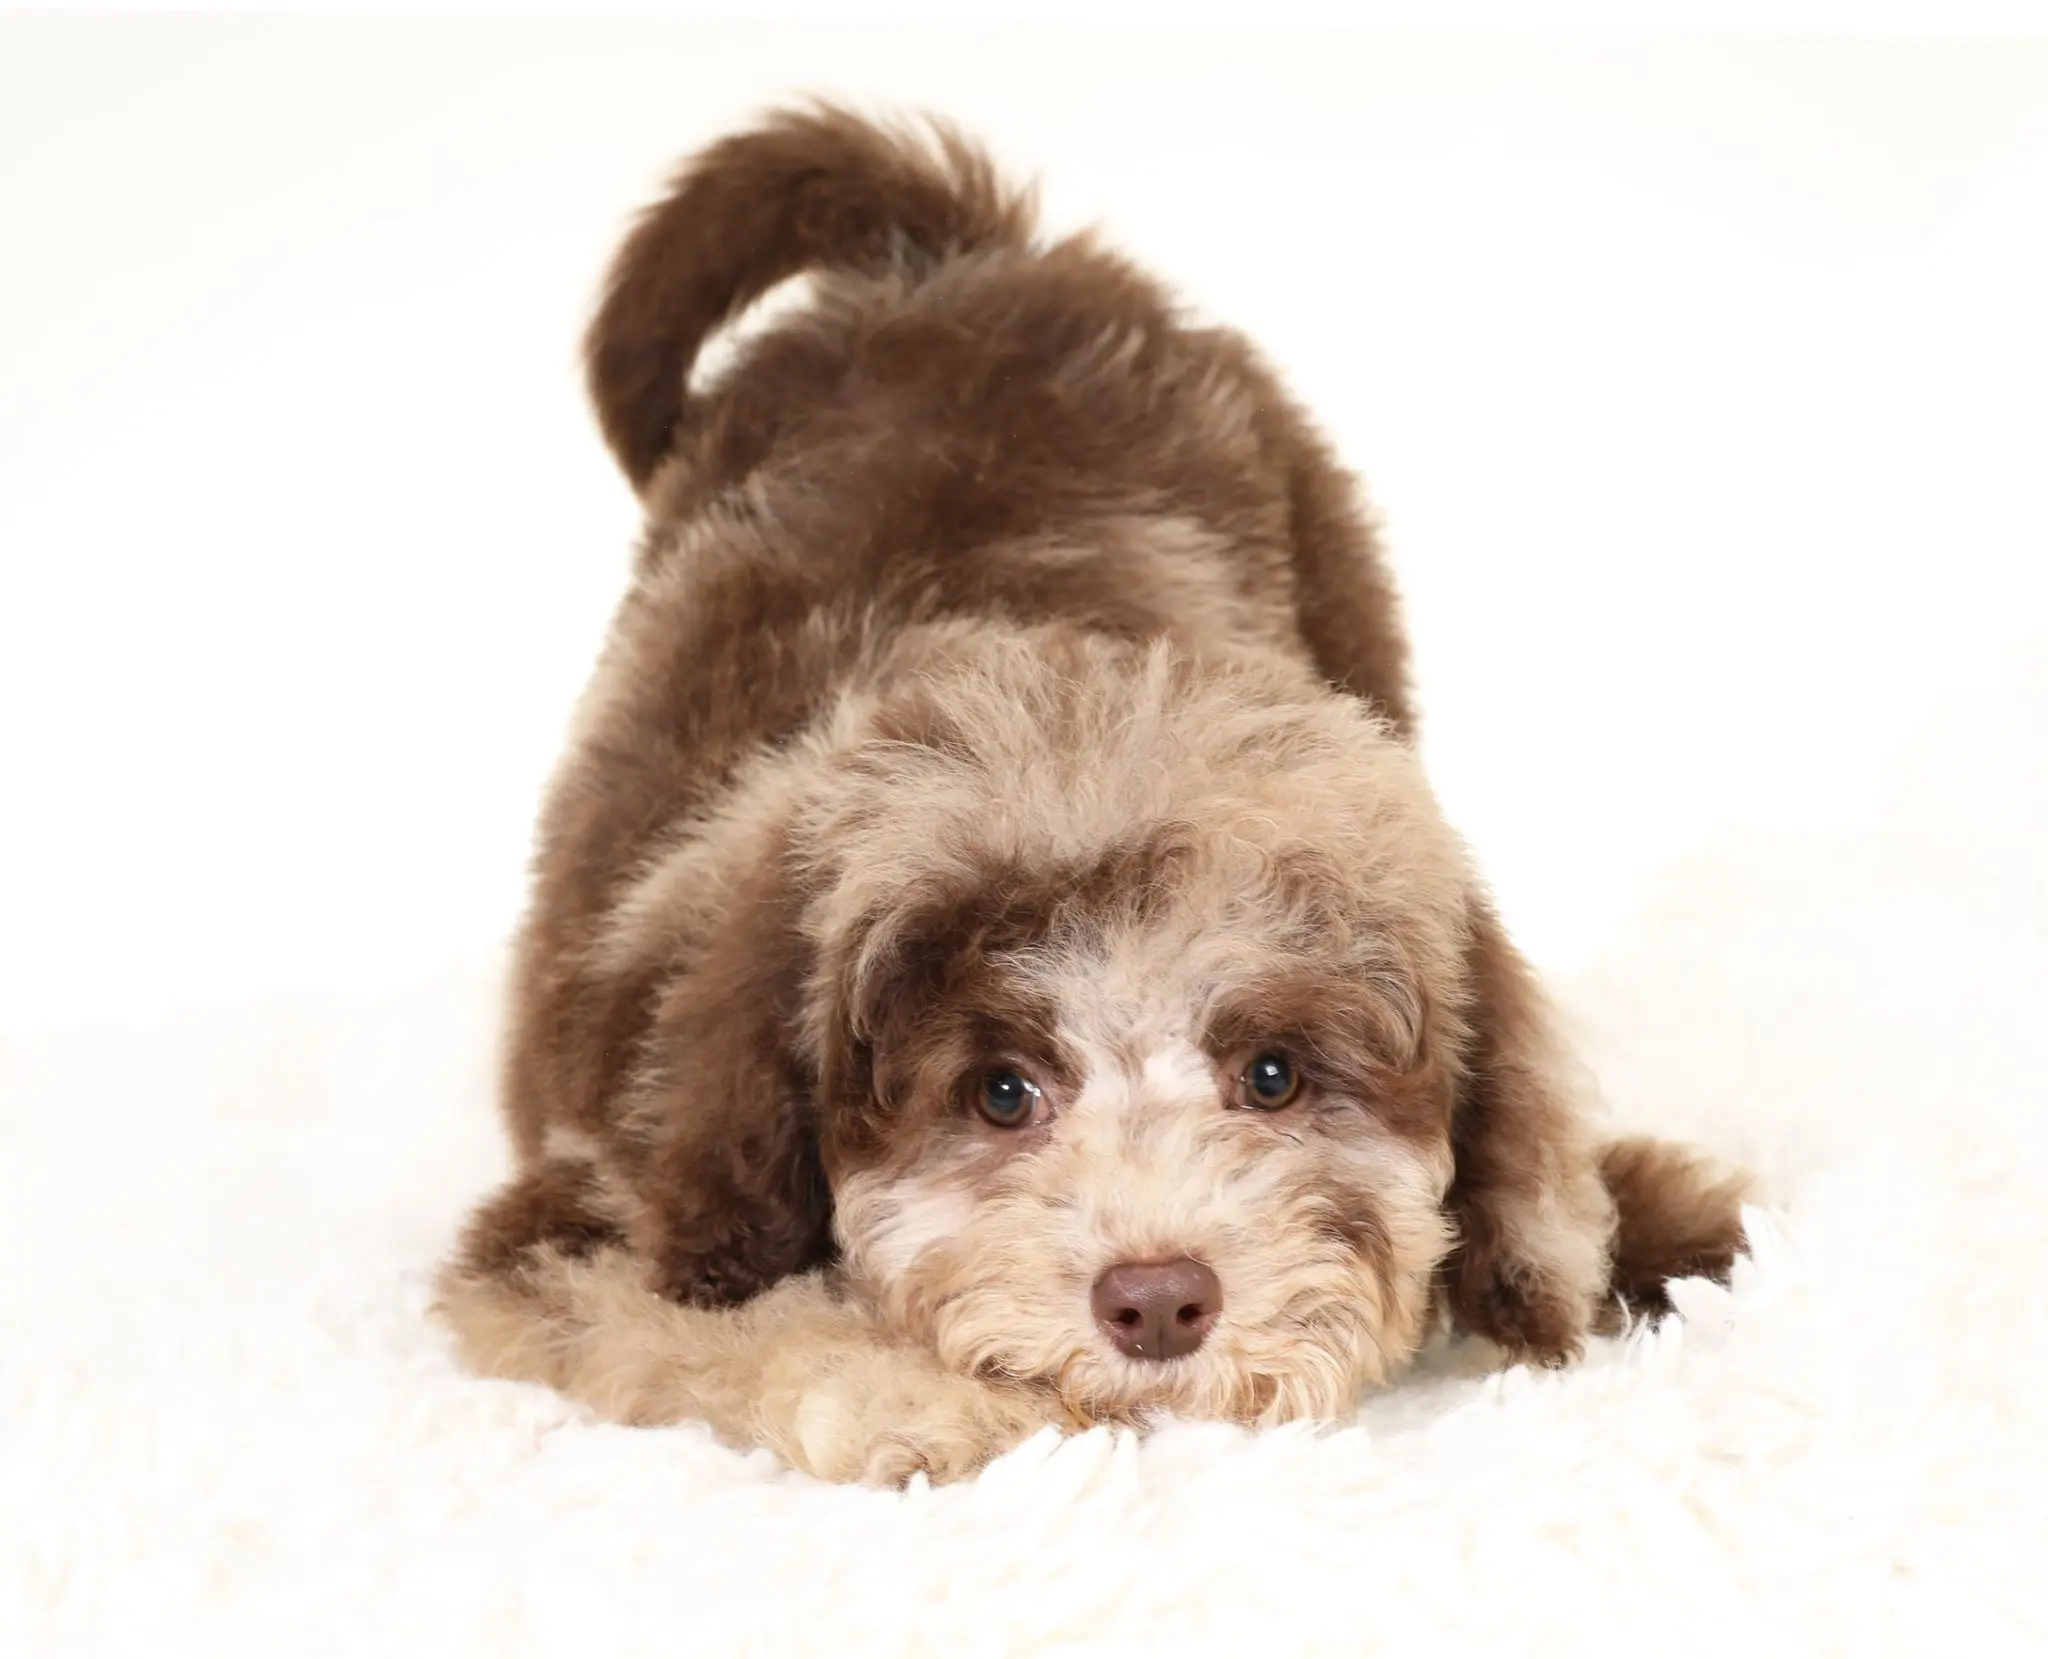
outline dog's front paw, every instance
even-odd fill
[[[1453,1276],[1450,1299],[1456,1319],[1467,1329],[1498,1346],[1513,1360],[1549,1367],[1564,1366],[1579,1357],[1592,1322],[1593,1304],[1582,1288],[1543,1275],[1524,1272],[1511,1277],[1468,1259]]]
[[[792,1465],[821,1479],[898,1487],[921,1471],[936,1485],[965,1478],[1058,1418],[1047,1397],[1032,1389],[983,1382],[948,1372],[921,1354],[900,1352],[865,1356],[860,1364],[809,1382],[791,1404],[786,1423],[772,1425],[768,1438]]]

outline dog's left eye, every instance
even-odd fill
[[[982,1075],[976,1105],[985,1119],[999,1127],[1012,1128],[1021,1126],[1030,1119],[1042,1092],[1036,1085],[1013,1069],[995,1068]]]
[[[1277,1110],[1291,1103],[1299,1093],[1301,1082],[1299,1074],[1285,1054],[1266,1050],[1252,1059],[1241,1076],[1243,1104],[1262,1110]]]

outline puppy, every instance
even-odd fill
[[[548,1381],[622,1422],[698,1420],[828,1478],[957,1477],[1048,1424],[1143,1423],[1160,1412],[1254,1423],[1341,1416],[1446,1319],[1531,1362],[1561,1364],[1630,1311],[1658,1314],[1667,1276],[1726,1273],[1741,1247],[1741,1182],[1654,1142],[1603,1144],[1587,1120],[1545,1005],[1424,780],[1396,598],[1351,478],[1245,340],[1186,320],[1160,287],[1088,236],[1038,246],[1029,208],[956,133],[896,131],[821,105],[782,114],[702,152],[625,240],[587,339],[588,380],[605,437],[648,514],[634,576],[544,805],[513,979],[502,1096],[518,1173],[472,1218],[438,1300],[477,1371]],[[707,337],[786,277],[811,277],[808,302],[745,342],[719,375],[692,372]]]

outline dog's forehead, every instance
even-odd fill
[[[1191,1044],[1208,1011],[1233,976],[1227,970],[1232,951],[1220,939],[1180,929],[1156,928],[1112,933],[1097,950],[1071,957],[1047,986],[1063,1028],[1080,1041],[1100,1049],[1114,1049],[1135,1059]]]
[[[1137,1084],[1150,1096],[1164,1098],[1206,1094],[1213,1091],[1216,1079],[1208,1059],[1192,1041],[1184,1037],[1163,1039],[1140,1051]]]
[[[1111,925],[1021,954],[1013,967],[1018,979],[1051,1013],[1064,1042],[1097,1065],[1113,1064],[1157,1084],[1186,1083],[1207,1066],[1202,1057],[1213,1035],[1218,1012],[1252,990],[1290,978],[1298,984],[1313,983],[1335,971],[1297,949],[1285,952],[1250,929],[1204,926],[1200,918],[1169,915],[1138,924]]]

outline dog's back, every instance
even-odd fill
[[[783,116],[708,148],[623,244],[587,341],[590,388],[609,444],[649,508],[654,561],[705,511],[761,528],[781,569],[761,575],[806,610],[851,596],[897,625],[951,614],[1053,620],[1133,638],[1169,633],[1232,635],[1301,653],[1405,728],[1412,718],[1394,602],[1351,485],[1271,373],[1237,333],[1186,326],[1159,285],[1085,236],[1037,248],[1026,199],[1001,187],[985,157],[942,125],[925,140],[825,107]],[[706,338],[785,277],[812,276],[814,301],[746,346],[711,386],[690,383]]]

